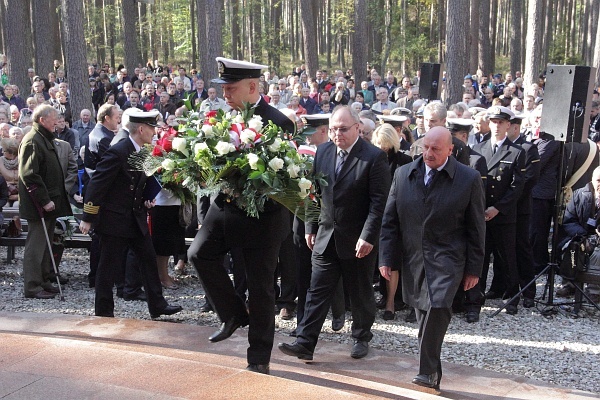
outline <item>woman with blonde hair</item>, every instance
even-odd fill
[[[384,123],[375,129],[373,133],[371,143],[387,153],[391,176],[393,177],[396,169],[401,166],[412,162],[412,158],[408,155],[400,151],[400,141],[396,129],[390,124]],[[384,320],[394,320],[396,308],[402,308],[402,296],[400,291],[396,296],[400,277],[399,266],[395,264],[392,268],[390,280],[386,281],[384,286],[382,280],[380,280],[380,290],[382,294],[382,299],[377,303],[379,308],[385,308],[383,315]]]

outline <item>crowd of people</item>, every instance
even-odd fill
[[[506,314],[517,315],[521,297],[514,297],[522,288],[522,307],[533,308],[536,300],[535,285],[526,287],[549,263],[548,242],[553,213],[560,158],[558,141],[540,129],[544,95],[544,78],[525,88],[520,73],[465,75],[462,101],[447,108],[438,99],[419,99],[419,78],[369,70],[369,79],[356,84],[351,70],[319,71],[309,77],[302,65],[283,78],[262,70],[264,66],[220,58],[220,77],[211,82],[223,86],[223,100],[196,70],[152,64],[129,71],[122,66],[87,67],[93,108],[72,116],[68,80],[60,63],[42,79],[30,68],[31,89],[5,84],[0,105],[0,206],[17,206],[29,224],[24,263],[25,297],[51,299],[58,293],[47,249],[43,249],[45,231],[51,236],[56,218],[71,214],[70,203],[83,209],[82,233],[92,234],[89,283],[96,291],[96,316],[114,316],[113,285],[125,300],[147,300],[152,317],[177,313],[182,307],[167,304],[161,290],[177,290],[178,282],[168,273],[168,261],[173,255],[176,275],[186,273],[185,237],[196,236],[188,257],[198,272],[208,295],[201,311],[216,311],[224,324],[209,340],[225,340],[240,326],[250,325],[249,370],[268,373],[276,311],[283,320],[297,316],[296,342],[279,345],[281,352],[310,360],[330,306],[334,317],[334,331],[345,326],[345,308],[352,311],[353,358],[366,357],[377,306],[385,320],[394,320],[399,309],[412,308],[406,322],[418,322],[422,368],[413,383],[437,389],[441,378],[440,349],[451,315],[464,312],[467,322],[476,323],[486,299],[512,299],[506,306]],[[254,221],[221,198],[198,198],[198,216],[182,227],[179,220],[181,204],[164,188],[148,200],[141,195],[148,181],[127,167],[126,157],[147,143],[173,139],[179,119],[187,114],[186,99],[200,112],[237,109],[244,101],[257,105],[257,113],[288,131],[303,130],[315,155],[315,171],[326,175],[329,185],[321,189],[322,212],[318,224],[305,224],[275,204]],[[597,186],[588,186],[599,158],[600,124],[598,94],[595,90],[590,112],[589,142],[573,144],[568,187],[594,193]],[[572,204],[564,219],[586,231],[595,230]],[[258,247],[229,237],[219,230],[265,236]],[[589,284],[590,297],[597,300],[600,290]],[[493,281],[488,286],[487,277],[492,254]],[[574,289],[565,284],[560,294],[567,295]],[[564,236],[578,230],[568,224]],[[229,281],[227,270],[233,270],[234,285]],[[147,209],[151,216],[151,230],[146,221]],[[376,302],[374,286],[382,295]]]

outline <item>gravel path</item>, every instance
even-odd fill
[[[480,323],[468,324],[461,315],[454,315],[443,348],[442,357],[444,361],[527,377],[546,382],[596,393],[600,393],[600,312],[587,306],[582,309],[579,318],[573,318],[566,307],[559,309],[557,313],[549,317],[542,316],[539,309],[533,308],[528,310],[521,307],[517,316],[509,316],[503,312],[493,318],[489,317],[502,303],[498,300],[493,300],[483,309]],[[25,299],[23,295],[22,266],[22,249],[19,249],[15,260],[7,265],[5,249],[0,254],[0,310],[11,312],[23,311],[83,315],[93,315],[94,293],[87,285],[87,272],[90,266],[87,251],[78,249],[66,250],[61,265],[61,272],[71,280],[64,288],[66,301]],[[220,322],[214,313],[199,313],[198,308],[205,301],[202,288],[192,268],[188,267],[189,275],[182,276],[180,289],[163,291],[169,303],[177,303],[183,306],[184,311],[174,316],[174,320],[182,323],[217,326]],[[372,347],[391,352],[397,352],[405,355],[418,354],[416,324],[403,322],[408,310],[397,312],[395,321],[384,321],[379,315],[373,328],[375,335],[371,343]],[[115,315],[119,317],[145,319],[150,319],[145,302],[127,301],[115,297]],[[331,320],[327,319],[321,336],[322,340],[350,343],[349,322],[340,333],[331,331]],[[295,320],[284,321],[276,316],[276,328],[279,333],[288,334],[295,326]],[[539,297],[543,293],[545,282],[539,280],[537,289]]]

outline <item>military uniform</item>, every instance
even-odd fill
[[[485,292],[491,252],[495,251],[495,256],[498,260],[506,286],[505,296],[511,297],[519,291],[519,277],[516,258],[516,237],[517,205],[522,192],[525,181],[525,153],[522,148],[513,144],[509,139],[505,138],[494,153],[491,140],[485,141],[474,146],[474,150],[483,155],[486,159],[488,171],[486,186],[486,208],[494,207],[500,212],[486,224],[486,246],[483,273],[478,284],[481,292]],[[518,300],[512,306],[518,305]],[[504,107],[494,107],[504,109]],[[507,116],[506,120],[511,120]]]

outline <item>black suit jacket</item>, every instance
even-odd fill
[[[525,180],[522,193],[517,204],[517,215],[527,215],[531,214],[532,198],[532,190],[539,180],[540,174],[540,157],[538,151],[537,146],[529,142],[527,142],[523,136],[519,136],[514,142],[514,144],[521,146],[525,152],[526,156],[525,165]]]
[[[474,146],[473,149],[485,157],[487,163],[488,171],[486,186],[486,208],[493,206],[500,211],[498,215],[488,222],[491,224],[516,223],[517,207],[517,203],[522,192],[525,180],[525,152],[521,147],[514,145],[507,137],[494,155],[490,139]]]
[[[380,232],[382,218],[391,182],[386,153],[360,138],[359,138],[349,154],[336,180],[335,177],[337,146],[332,142],[324,143],[317,148],[313,167],[315,172],[325,174],[328,185],[320,188],[321,196],[321,211],[318,224],[306,223],[306,234],[317,234],[313,252],[322,255],[330,241],[334,237],[337,254],[342,259],[350,259],[356,256],[355,245],[360,238],[373,245],[377,245]]]
[[[135,148],[131,140],[122,140],[107,150],[98,164],[94,173],[87,186],[84,201],[84,212],[82,220],[95,223],[95,229],[98,233],[125,238],[134,238],[148,233],[147,216],[147,210],[144,205],[143,191],[146,183],[146,176],[143,172],[132,170],[128,163],[129,156],[134,152]]]

